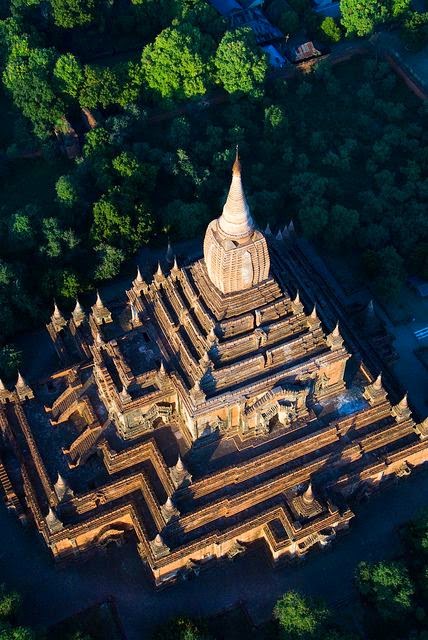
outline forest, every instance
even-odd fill
[[[387,300],[396,300],[408,273],[428,278],[428,147],[427,108],[407,88],[381,57],[366,55],[331,67],[327,60],[292,78],[270,70],[267,59],[248,27],[231,31],[209,3],[196,0],[46,0],[2,0],[0,7],[0,67],[3,71],[0,101],[3,123],[0,134],[0,345],[5,345],[19,332],[47,321],[55,298],[65,310],[73,307],[77,296],[118,275],[142,246],[200,237],[208,221],[219,214],[228,184],[235,145],[239,144],[246,190],[255,217],[260,226],[281,227],[293,218],[297,229],[322,247],[345,257],[352,251],[375,294]],[[371,22],[357,28],[352,0],[343,0],[343,21],[327,28],[313,12],[309,0],[275,0],[265,5],[269,17],[283,28],[285,19],[308,36],[334,40],[368,33],[386,20],[399,20],[402,29],[410,23],[419,43],[424,39],[425,14],[412,12],[407,0],[390,0],[387,12],[368,11]],[[81,151],[72,161],[62,154],[58,142],[74,127],[80,137]],[[6,346],[0,353],[0,368],[3,375],[16,366],[16,354]],[[82,112],[90,113],[91,125],[84,128]]]

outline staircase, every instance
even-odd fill
[[[95,446],[98,442],[103,432],[110,422],[108,419],[103,425],[96,423],[86,428],[74,441],[68,450],[64,450],[64,452],[69,458],[70,462],[70,466],[75,467],[84,462],[93,451]]]
[[[55,401],[52,406],[51,411],[52,416],[54,421],[61,422],[67,420],[73,411],[70,412],[70,410],[78,399],[81,392],[81,387],[77,390],[72,387],[68,387]]]
[[[3,489],[5,495],[5,499],[7,507],[15,510],[18,515],[22,512],[22,508],[18,498],[13,488],[8,475],[4,466],[0,460],[0,483]]]

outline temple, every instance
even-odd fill
[[[20,374],[14,390],[0,382],[0,480],[7,506],[23,521],[33,521],[57,561],[83,556],[109,544],[132,538],[156,586],[196,573],[216,559],[235,556],[255,544],[263,544],[273,562],[299,559],[312,548],[325,548],[353,519],[352,502],[387,480],[407,474],[428,460],[428,421],[415,420],[405,396],[400,398],[392,380],[385,387],[375,359],[351,328],[338,301],[326,293],[309,265],[293,243],[292,225],[273,236],[268,227],[263,234],[254,223],[244,192],[238,156],[233,166],[231,186],[220,216],[207,225],[202,258],[181,268],[175,261],[169,270],[160,263],[150,283],[138,272],[125,299],[107,307],[98,293],[92,308],[86,311],[78,301],[69,319],[64,317],[56,304],[48,328],[63,368],[32,387]]]

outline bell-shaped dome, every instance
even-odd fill
[[[232,179],[228,195],[221,216],[210,223],[207,229],[204,242],[204,258],[209,278],[218,289],[225,294],[248,289],[267,279],[269,275],[270,260],[266,241],[262,233],[255,228],[245,196],[242,183],[241,166],[237,152],[232,171]]]
[[[239,158],[237,154],[232,171],[232,180],[226,202],[223,208],[223,212],[218,221],[220,229],[227,235],[237,239],[244,238],[252,234],[254,230],[254,225],[244,193],[241,176],[241,166]]]

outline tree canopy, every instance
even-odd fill
[[[263,95],[263,85],[267,74],[268,64],[266,54],[257,46],[253,31],[246,26],[233,31],[226,32],[217,49],[214,60],[217,82],[223,86],[228,93],[243,93],[256,97]]]
[[[340,6],[342,18],[342,23],[349,35],[365,36],[370,34],[378,25],[398,17],[406,12],[410,8],[411,0],[340,0]]]
[[[296,592],[290,591],[282,596],[277,602],[274,608],[274,616],[278,622],[284,638],[291,640],[305,640],[311,638],[318,638],[323,630],[330,614],[323,603],[314,603]]]
[[[96,5],[95,0],[50,0],[54,20],[56,25],[64,29],[71,29],[88,25],[94,20]]]
[[[361,593],[371,601],[382,618],[389,620],[398,620],[412,608],[412,598],[414,591],[407,569],[401,564],[393,562],[388,563],[382,562],[373,565],[363,562],[359,566],[357,572],[357,582]]]
[[[209,75],[209,67],[208,62],[212,47],[212,43],[209,37],[203,36],[197,27],[182,23],[178,28],[167,28],[158,35],[153,44],[148,44],[144,49],[141,60],[142,73],[145,80],[150,88],[164,98],[190,98],[202,95],[206,93]]]

